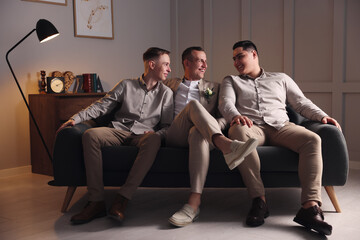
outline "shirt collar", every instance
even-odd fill
[[[144,76],[143,73],[139,79],[139,83],[142,88],[146,91],[148,91],[147,88],[147,86],[144,80]],[[160,84],[159,83],[158,81],[157,83],[153,89],[149,91],[157,90],[158,89]]]
[[[141,86],[146,86],[146,84],[144,80],[144,76],[143,73],[139,79],[139,83],[140,81]]]
[[[263,78],[265,76],[265,72],[263,68],[261,68],[261,73],[259,77],[255,78],[255,79],[249,76],[250,75],[243,74],[245,75],[240,75],[240,78],[248,80],[255,80],[259,78]]]
[[[188,80],[184,77],[183,76],[182,83],[189,87],[193,86],[197,86],[199,83],[201,79],[199,80]]]

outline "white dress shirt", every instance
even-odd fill
[[[180,84],[176,93],[175,98],[175,103],[174,101],[175,106],[174,117],[181,112],[186,105],[192,100],[200,101],[200,96],[198,84],[199,84],[199,80],[195,80],[191,81],[184,79]]]

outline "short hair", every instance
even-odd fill
[[[183,63],[185,59],[189,59],[191,56],[193,50],[198,51],[203,51],[204,53],[204,49],[202,47],[198,46],[192,46],[194,47],[190,47],[184,50],[182,54],[182,63]]]
[[[239,47],[240,47],[244,48],[242,49],[247,51],[251,50],[255,50],[258,53],[257,47],[256,46],[252,41],[248,40],[245,40],[237,42],[233,45],[233,47],[232,49],[234,50]]]
[[[149,60],[157,58],[164,54],[170,55],[170,51],[163,49],[155,47],[150,47],[152,48],[147,49],[145,53],[143,55],[143,60],[144,62]]]

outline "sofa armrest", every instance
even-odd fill
[[[289,106],[287,106],[286,109],[290,122],[292,122],[298,125],[302,125],[302,123],[308,120],[308,119],[304,117],[299,114]]]
[[[85,170],[83,161],[82,138],[82,134],[88,129],[92,127],[87,124],[81,123],[71,127],[67,127],[63,129],[58,133],[56,137],[55,142],[53,153],[53,160],[54,180],[52,184],[60,186],[69,185],[74,186],[76,182],[76,186],[81,186],[86,184]]]
[[[329,124],[323,124],[319,122],[309,121],[305,121],[301,124],[308,129],[316,133],[321,137],[322,143],[323,170],[322,186],[341,186],[346,183],[349,167],[349,159],[347,146],[346,141],[342,132],[338,128],[333,125]]]

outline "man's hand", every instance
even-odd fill
[[[322,123],[327,124],[332,124],[336,126],[341,132],[342,130],[340,124],[333,118],[326,116],[322,118],[321,121]]]
[[[75,125],[75,121],[71,119],[69,120],[60,126],[58,130],[57,129],[56,133],[57,135],[59,131],[68,126],[74,126]]]
[[[250,128],[253,126],[253,122],[248,117],[239,115],[237,116],[235,116],[232,120],[230,124],[230,126],[233,126],[234,124],[241,125],[239,124],[246,125]]]

